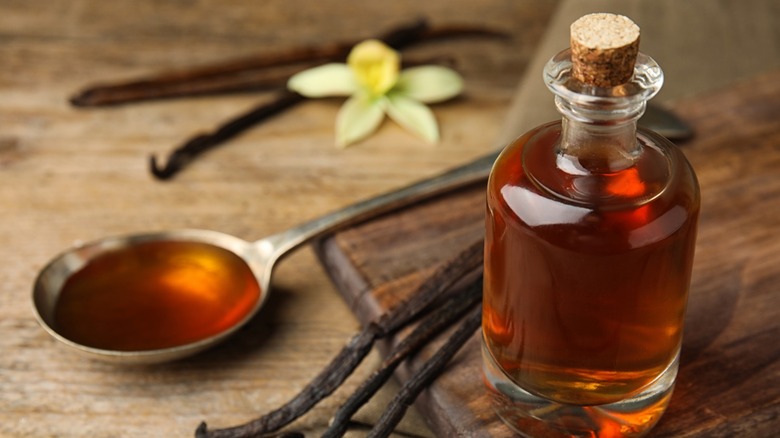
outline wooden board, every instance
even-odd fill
[[[697,172],[702,190],[702,212],[678,383],[668,411],[650,436],[659,437],[773,436],[780,427],[780,293],[780,138],[780,71],[765,74],[714,93],[677,102],[672,109],[695,128],[696,138],[682,147]],[[318,254],[342,294],[363,324],[404,299],[435,266],[483,236],[484,198],[483,187],[477,185],[403,210],[338,233],[318,243]],[[483,389],[478,334],[474,335],[441,378],[422,395],[417,404],[437,435],[488,437],[512,436],[491,411]],[[427,356],[423,353],[398,373],[401,381]]]

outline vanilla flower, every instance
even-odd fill
[[[367,40],[355,46],[349,54],[346,64],[332,63],[309,69],[294,75],[289,79],[288,88],[307,97],[350,96],[339,111],[336,122],[336,144],[343,147],[367,137],[378,128],[386,114],[397,123],[433,144],[439,140],[439,129],[432,111],[424,104],[444,101],[458,95],[462,89],[462,78],[454,70],[438,66],[421,66],[400,70],[400,54],[379,40]]]

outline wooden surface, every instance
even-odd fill
[[[780,122],[780,71],[775,71],[709,94],[679,101],[672,108],[695,129],[696,137],[682,147],[697,172],[702,190],[702,211],[678,382],[668,411],[650,435],[654,437],[770,437],[780,430],[780,310],[780,238]],[[357,315],[366,323],[407,297],[434,268],[484,236],[484,187],[476,187],[415,206],[338,233],[321,244],[320,256]],[[446,372],[424,395],[418,404],[439,436],[503,437],[512,435],[493,414],[479,376],[481,371],[479,332],[475,334]],[[399,373],[403,379],[430,355],[428,351]]]
[[[336,0],[197,1],[113,0],[0,0],[0,337],[0,437],[189,437],[202,419],[214,427],[237,425],[277,406],[303,387],[360,327],[307,247],[280,264],[270,300],[258,318],[225,345],[183,362],[148,368],[121,368],[81,358],[60,347],[37,326],[31,308],[31,288],[37,272],[51,258],[74,243],[119,234],[190,227],[216,230],[253,240],[465,162],[491,149],[516,85],[556,4],[545,0],[343,2]],[[442,129],[442,143],[431,147],[387,121],[375,136],[345,151],[334,147],[334,123],[341,99],[307,102],[202,157],[170,183],[151,179],[146,166],[150,154],[164,155],[194,133],[207,130],[269,98],[265,93],[251,93],[145,103],[101,109],[73,109],[66,99],[89,83],[110,81],[309,44],[365,37],[425,15],[435,23],[475,23],[508,31],[513,37],[510,42],[448,41],[414,49],[406,54],[419,59],[442,55],[453,57],[465,78],[467,91],[460,99],[433,107]],[[315,437],[358,381],[354,380],[291,428]],[[378,359],[376,353],[355,377],[366,376]]]

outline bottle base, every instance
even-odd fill
[[[490,396],[493,407],[499,417],[515,432],[524,437],[533,438],[585,437],[594,438],[632,438],[644,436],[658,421],[666,409],[672,394],[679,363],[679,354],[659,377],[641,392],[618,402],[600,405],[588,406],[562,404],[539,397],[524,390],[508,378],[495,361],[483,342],[482,347],[484,377]]]

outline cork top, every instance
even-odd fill
[[[638,51],[640,35],[640,29],[634,22],[625,16],[607,13],[597,13],[583,16],[572,24],[570,30],[572,66],[572,74],[574,78],[584,83],[599,87],[614,87],[628,82],[632,77]]]

